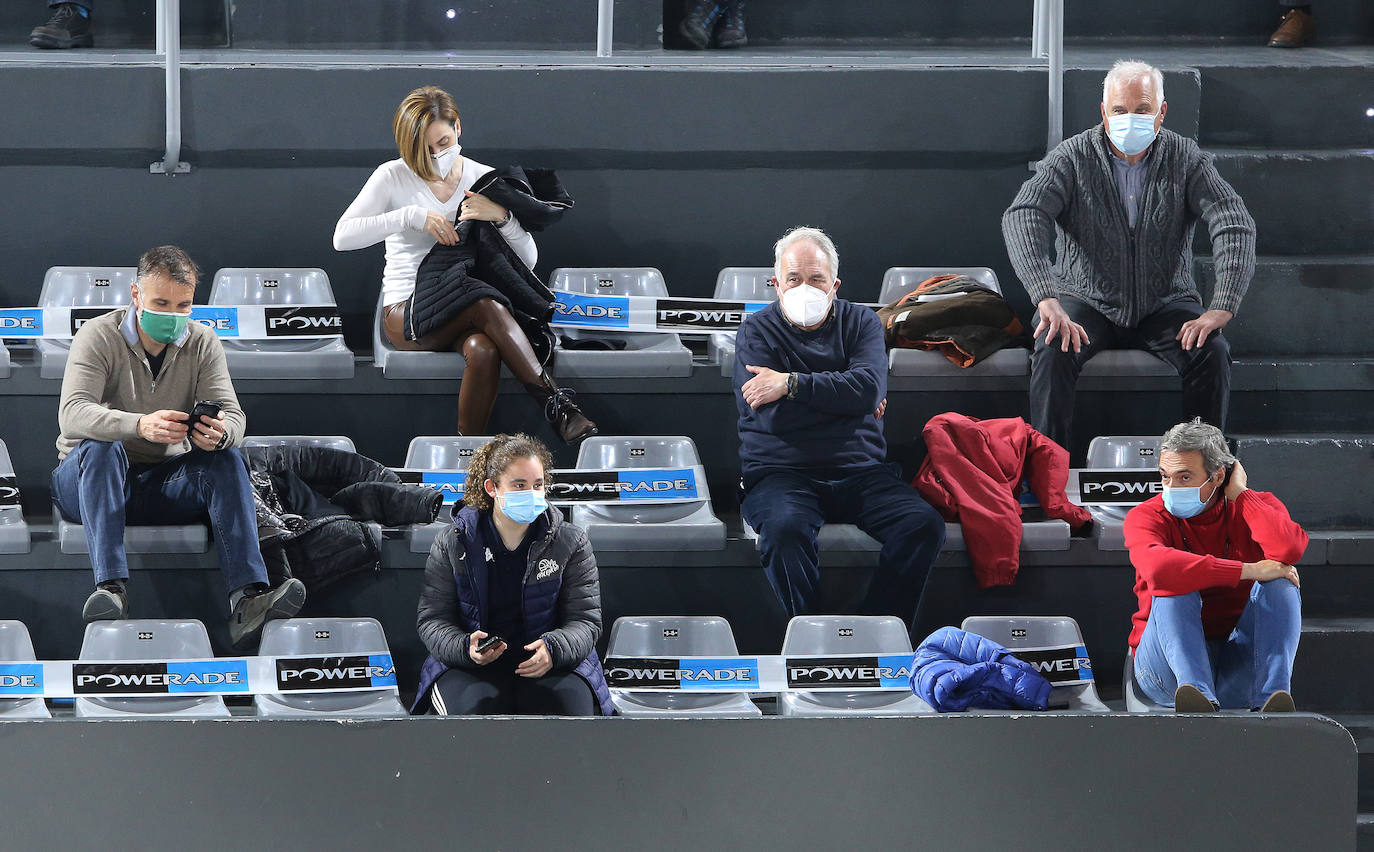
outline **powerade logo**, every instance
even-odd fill
[[[637,469],[617,471],[559,472],[558,479],[546,486],[550,499],[567,502],[616,500],[628,502],[640,501],[687,500],[699,499],[695,470],[689,469]]]
[[[27,696],[43,694],[43,668],[41,663],[15,663],[13,664],[0,664],[0,696]]]
[[[43,337],[43,309],[2,309],[0,313],[0,337]]]
[[[810,689],[910,688],[913,654],[812,658],[787,658],[785,662],[788,687]]]
[[[554,306],[553,324],[558,325],[615,329],[626,329],[629,325],[628,298],[608,295],[586,295],[557,290]]]
[[[1084,645],[1045,649],[1017,650],[1013,653],[1015,657],[1029,664],[1054,685],[1059,685],[1092,681],[1094,677],[1091,662]]]
[[[1109,472],[1095,471],[1079,471],[1080,498],[1083,502],[1090,503],[1096,500],[1109,500],[1115,502],[1141,502],[1163,492],[1163,485],[1158,472],[1151,470],[1123,470]]]
[[[110,312],[110,308],[73,308],[70,312],[70,331],[73,336],[86,322]]]
[[[0,508],[15,506],[16,507],[20,505],[20,493],[15,476],[4,476],[0,478]]]
[[[609,658],[604,667],[604,674],[610,688],[629,689],[679,689],[685,691],[719,691],[723,689],[759,689],[759,669],[757,658],[722,659],[714,658]]]
[[[239,337],[238,310],[234,308],[199,306],[193,308],[191,314],[192,321],[197,322],[211,329],[220,337]]]
[[[395,471],[404,483],[425,486],[439,491],[443,496],[443,504],[454,503],[461,499],[464,493],[466,478],[466,471],[448,471],[406,470],[402,469]]]
[[[747,316],[767,306],[763,303],[753,303],[718,301],[696,301],[681,299],[659,299],[656,304],[657,327],[667,330],[710,331],[735,331]]]
[[[281,659],[276,660],[277,689],[281,691],[319,691],[339,689],[361,689],[381,687],[395,687],[397,683],[392,658],[387,654]]]
[[[342,320],[336,309],[331,307],[264,307],[265,330],[268,337],[288,336],[293,337],[314,336],[319,337],[336,336],[342,334]]]
[[[183,694],[215,694],[248,692],[247,660],[225,660],[207,661],[170,661],[162,663],[73,663],[73,691],[78,695]]]

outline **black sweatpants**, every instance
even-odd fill
[[[435,715],[523,715],[598,716],[597,702],[590,686],[580,675],[572,672],[551,672],[540,678],[527,678],[516,674],[509,668],[494,668],[488,667],[479,669],[450,669],[438,678],[430,692],[431,704]]]

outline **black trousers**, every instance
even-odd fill
[[[1201,347],[1185,352],[1176,337],[1181,325],[1201,315],[1203,306],[1195,302],[1176,302],[1144,318],[1134,329],[1117,326],[1087,303],[1071,297],[1058,298],[1070,318],[1084,328],[1090,341],[1079,353],[1060,351],[1060,337],[1047,346],[1043,336],[1037,338],[1031,358],[1030,403],[1033,427],[1071,451],[1071,432],[1076,382],[1084,364],[1097,352],[1110,349],[1144,349],[1170,364],[1181,376],[1183,419],[1199,417],[1205,422],[1225,431],[1230,389],[1229,344],[1220,332],[1212,333]]]
[[[496,669],[489,667],[467,670],[451,669],[437,679],[430,693],[432,708],[437,715],[523,715],[598,716],[597,704],[590,686],[581,676],[571,672],[551,672],[540,678],[528,678],[517,675],[509,668]]]

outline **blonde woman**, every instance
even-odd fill
[[[532,270],[539,255],[533,238],[511,211],[472,189],[493,168],[462,155],[459,141],[463,127],[453,97],[438,87],[428,86],[409,92],[396,111],[392,124],[400,158],[379,165],[337,223],[333,243],[338,251],[366,248],[384,240],[386,248],[383,278],[383,333],[398,350],[457,351],[466,359],[459,395],[458,433],[485,434],[496,396],[502,363],[546,409],[546,415],[561,439],[570,444],[597,432],[595,426],[552,380],[508,307],[492,297],[480,299],[435,330],[409,340],[405,322],[406,304],[415,290],[417,269],[436,244],[453,247],[460,239],[454,224],[477,220],[491,223],[523,264]]]

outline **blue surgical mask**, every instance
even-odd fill
[[[548,505],[544,490],[520,490],[508,492],[500,496],[499,503],[502,512],[511,520],[519,524],[531,524],[547,509]]]
[[[1166,508],[1170,513],[1181,519],[1191,518],[1202,512],[1216,493],[1216,487],[1205,501],[1200,496],[1201,486],[1195,487],[1164,487],[1163,501]]]
[[[1153,114],[1145,115],[1132,113],[1108,116],[1108,134],[1113,145],[1125,155],[1132,156],[1139,154],[1146,150],[1156,137],[1155,121],[1157,116]]]

